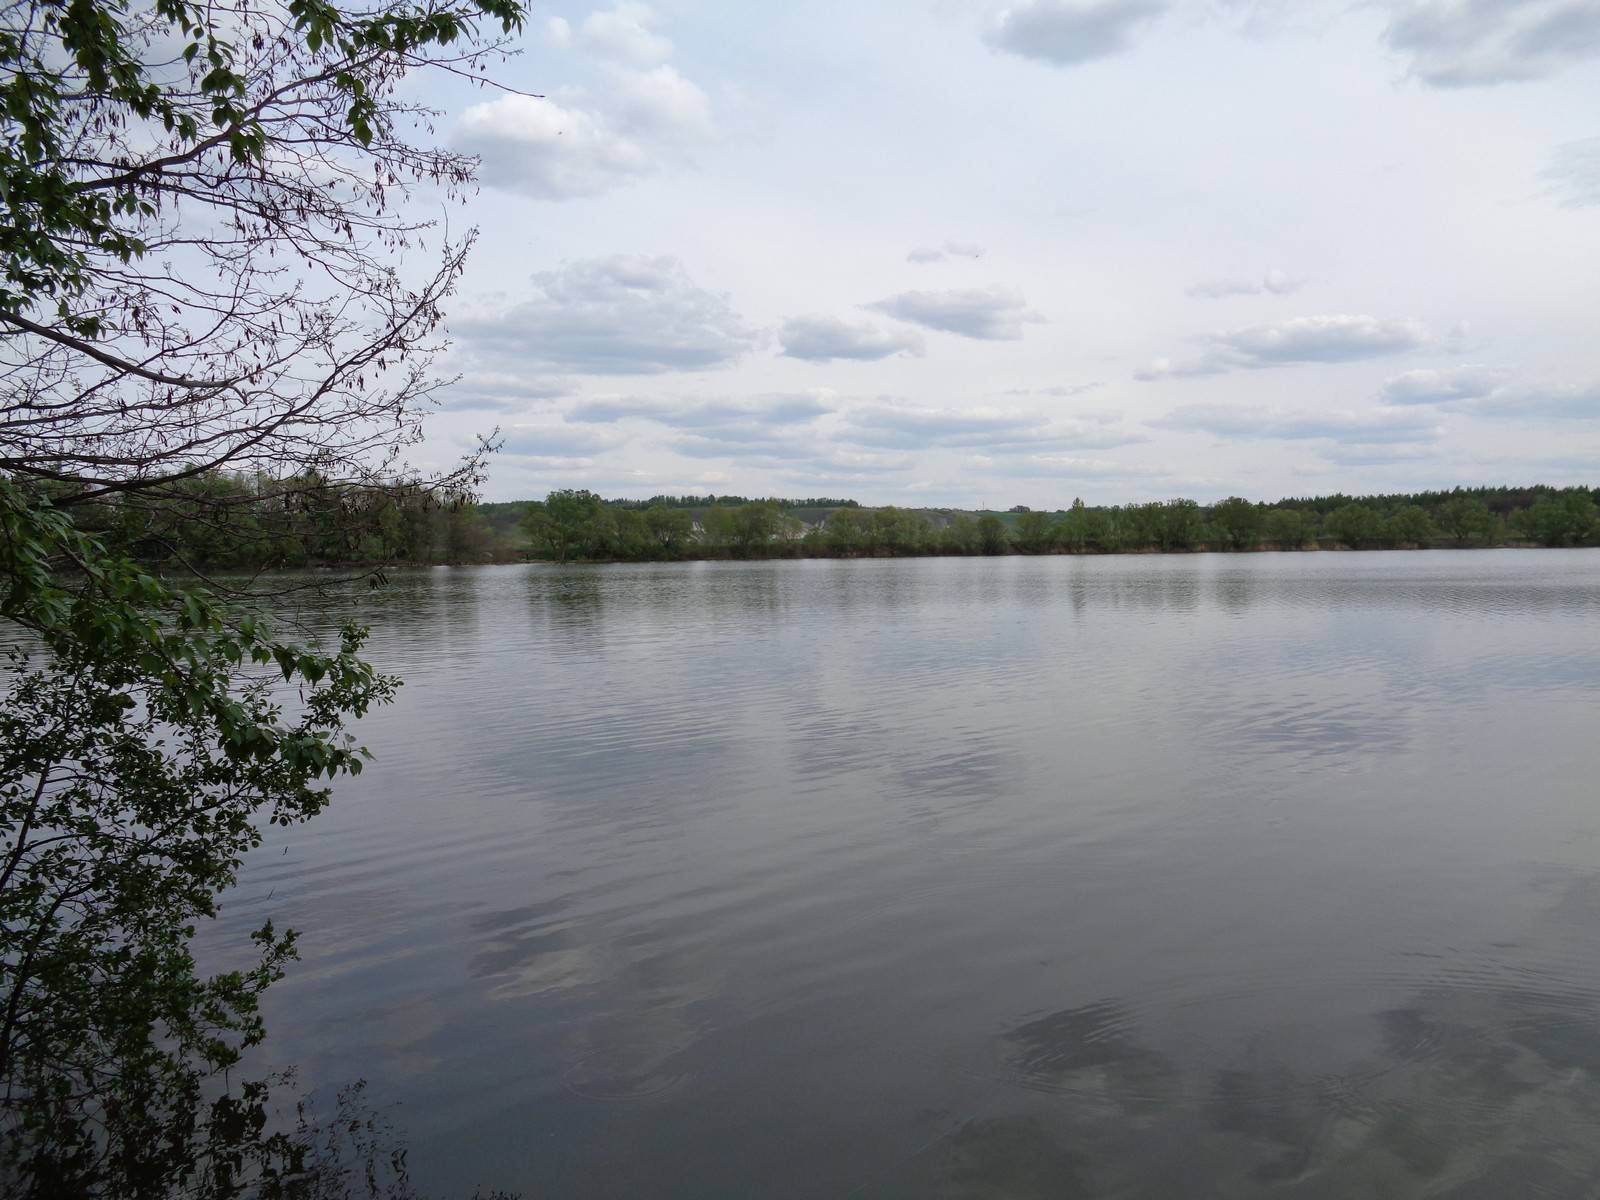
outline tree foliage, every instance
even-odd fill
[[[187,945],[267,823],[301,822],[328,802],[328,781],[363,764],[347,723],[391,697],[395,684],[361,659],[362,631],[347,627],[335,648],[302,647],[211,590],[166,581],[129,555],[182,567],[221,560],[231,545],[258,559],[288,525],[322,557],[367,519],[378,544],[416,539],[419,512],[442,513],[455,551],[471,544],[474,516],[458,501],[478,477],[481,453],[428,480],[403,466],[436,390],[434,334],[472,236],[441,237],[402,203],[419,182],[458,196],[472,183],[473,160],[418,140],[431,115],[403,84],[418,69],[477,77],[480,64],[523,19],[519,0],[424,0],[357,11],[320,0],[260,6],[244,0],[22,0],[0,15],[0,185],[8,211],[0,242],[0,609],[32,649],[10,660],[0,705],[0,1174],[7,1195],[168,1196],[185,1189],[235,1195],[248,1161],[260,1195],[273,1161],[257,1093],[213,1092],[205,1082],[263,1035],[256,1000],[293,954],[293,934],[262,927],[253,966],[204,977]]]
[[[1266,517],[1261,507],[1239,497],[1230,497],[1213,506],[1210,517],[1219,549],[1244,550],[1254,549],[1261,541]]]
[[[1494,518],[1483,501],[1475,497],[1462,495],[1451,497],[1435,509],[1434,519],[1440,530],[1452,539],[1459,546],[1488,540],[1494,531]]]
[[[1279,550],[1300,550],[1313,540],[1315,535],[1315,521],[1299,510],[1283,508],[1271,508],[1263,514],[1261,527],[1263,536]]]
[[[679,556],[687,547],[693,535],[693,522],[689,513],[680,508],[671,508],[662,504],[655,504],[645,511],[644,520],[657,550],[665,557],[671,558]]]
[[[1528,537],[1546,546],[1571,546],[1585,541],[1595,532],[1600,513],[1591,495],[1578,489],[1553,496],[1543,497],[1529,508],[1518,514],[1517,525]]]
[[[494,44],[475,40],[475,23],[484,16],[506,31],[521,21],[516,0],[459,0],[358,11],[315,0],[260,6],[242,0],[85,3],[31,0],[9,7],[0,22],[0,174],[10,218],[0,239],[0,375],[0,472],[66,485],[57,502],[84,504],[111,494],[136,492],[150,504],[179,482],[221,468],[302,482],[312,471],[328,487],[340,476],[371,482],[394,472],[431,406],[433,335],[471,239],[434,237],[431,255],[419,255],[430,229],[400,202],[419,181],[458,195],[472,180],[473,160],[411,139],[432,115],[401,84],[419,68],[471,74]],[[477,475],[474,457],[449,482],[465,485]]]
[[[390,698],[396,684],[359,658],[362,632],[347,627],[335,652],[317,652],[277,638],[264,620],[232,611],[202,590],[173,588],[129,561],[110,556],[96,540],[0,478],[0,615],[27,628],[39,648],[39,662],[14,652],[0,712],[0,1115],[9,1172],[26,1187],[72,1183],[75,1195],[114,1194],[146,1179],[157,1132],[199,1102],[202,1078],[229,1065],[262,1034],[255,1001],[293,953],[293,937],[266,926],[256,932],[260,961],[248,970],[201,978],[186,946],[196,920],[215,914],[215,896],[232,882],[243,854],[261,839],[258,814],[279,825],[305,820],[327,803],[327,779],[360,770],[364,755],[345,731],[347,722]]]

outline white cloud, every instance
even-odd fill
[[[1542,173],[1551,193],[1566,207],[1600,206],[1600,136],[1567,143],[1556,148]]]
[[[1359,443],[1355,444],[1333,444],[1320,448],[1318,452],[1323,460],[1336,466],[1355,467],[1378,466],[1412,463],[1439,457],[1439,448],[1431,444],[1380,444]]]
[[[1166,0],[1026,0],[999,13],[986,31],[985,39],[992,48],[1060,66],[1071,66],[1121,53],[1130,47],[1135,33],[1169,8]]]
[[[865,306],[900,320],[978,340],[1016,340],[1022,337],[1024,324],[1044,319],[1029,310],[1021,293],[1014,289],[991,287],[982,289],[963,289],[940,291],[909,291]]]
[[[810,460],[815,455],[814,445],[809,438],[797,439],[780,431],[744,426],[726,426],[690,431],[670,439],[665,444],[673,453],[694,458],[733,458],[746,462],[754,460],[773,461],[796,459]]]
[[[913,450],[940,447],[980,448],[990,453],[1035,451],[1053,447],[1070,447],[1080,449],[1105,449],[1145,441],[1145,437],[1100,420],[1057,421],[1036,413],[978,407],[958,410],[873,402],[847,411],[837,433],[840,440],[864,446]]]
[[[1411,75],[1430,86],[1451,89],[1544,79],[1569,66],[1600,55],[1600,6],[1592,0],[1391,0],[1392,18],[1384,36],[1389,47],[1409,60]]]
[[[621,73],[614,82],[612,97],[617,128],[635,140],[658,147],[703,141],[712,135],[713,125],[709,101],[702,90],[669,65],[664,64],[646,71]]]
[[[775,427],[806,423],[834,411],[821,393],[785,393],[739,400],[691,400],[680,397],[598,397],[578,403],[567,414],[568,420],[584,423],[609,423],[629,419],[644,419],[679,429],[698,429],[744,424],[767,427]]]
[[[1506,369],[1480,365],[1462,365],[1455,368],[1410,370],[1385,380],[1380,391],[1381,399],[1389,405],[1442,404],[1487,396],[1505,381],[1508,374]]]
[[[1288,295],[1300,289],[1304,284],[1305,280],[1289,276],[1284,271],[1273,269],[1258,278],[1225,278],[1203,281],[1190,286],[1185,292],[1193,298],[1219,299],[1247,295],[1260,295],[1266,293],[1277,295]]]
[[[834,411],[828,391],[781,393],[753,397],[707,400],[665,395],[597,397],[580,402],[568,411],[565,418],[576,425],[609,429],[607,436],[620,439],[630,435],[616,431],[626,422],[649,422],[669,432],[668,436],[648,434],[655,447],[691,459],[731,459],[743,464],[815,463],[826,442],[815,422]]]
[[[1287,363],[1327,363],[1360,360],[1419,348],[1427,342],[1427,333],[1418,322],[1407,320],[1383,320],[1367,316],[1333,315],[1295,318],[1243,328],[1214,338],[1212,343],[1225,353],[1251,365]]]
[[[981,258],[985,252],[984,247],[976,243],[953,240],[946,240],[941,246],[921,246],[913,248],[907,255],[907,261],[916,264],[927,264],[945,261],[950,258]]]
[[[551,400],[571,393],[574,386],[572,380],[557,376],[541,376],[507,372],[483,371],[469,371],[451,385],[440,396],[442,408],[454,411],[511,411],[528,408],[537,402]]]
[[[1509,369],[1470,365],[1453,368],[1409,371],[1386,380],[1379,395],[1389,405],[1434,404],[1479,417],[1525,420],[1589,420],[1600,418],[1600,383],[1585,384],[1557,381],[1512,382]]]
[[[1429,333],[1419,321],[1383,319],[1362,315],[1336,314],[1300,317],[1256,325],[1210,335],[1205,352],[1196,359],[1179,362],[1160,358],[1134,375],[1138,380],[1211,375],[1231,370],[1300,364],[1326,364],[1359,361],[1420,349],[1430,344]]]
[[[1527,421],[1531,420],[1582,421],[1600,419],[1600,383],[1580,384],[1568,382],[1506,386],[1466,405],[1464,411],[1479,416]]]
[[[1070,481],[1077,480],[1118,483],[1131,481],[1152,482],[1173,478],[1172,473],[1163,467],[1148,463],[1130,463],[1109,459],[1057,454],[1032,454],[1000,460],[985,456],[974,456],[973,463],[980,468],[1002,471],[1006,476]]]
[[[1149,382],[1171,378],[1190,378],[1223,373],[1230,368],[1217,358],[1199,358],[1182,361],[1175,361],[1168,357],[1159,357],[1151,361],[1145,366],[1134,371],[1133,378],[1138,381]]]
[[[598,57],[623,65],[638,68],[652,67],[667,60],[673,52],[672,41],[651,29],[656,17],[648,7],[640,4],[622,4],[610,10],[596,11],[588,16],[580,27],[577,40],[584,49]]]
[[[453,134],[456,148],[480,157],[480,179],[489,185],[548,200],[566,200],[597,195],[674,166],[687,165],[695,148],[708,142],[715,131],[710,102],[702,89],[664,61],[672,43],[649,32],[640,14],[648,11],[627,7],[589,16],[575,40],[567,23],[556,17],[548,26],[551,41],[563,47],[574,43],[604,60],[604,86],[595,94],[571,88],[550,99],[509,93],[465,109]]]
[[[515,95],[505,95],[465,110],[457,129],[456,146],[481,158],[480,178],[489,185],[523,192],[540,198],[560,200],[595,195],[652,171],[657,165],[650,149],[619,133],[596,112],[567,108],[551,100]]]
[[[825,362],[837,360],[875,361],[900,353],[922,354],[925,350],[923,338],[914,332],[885,330],[871,323],[853,323],[825,315],[793,317],[785,323],[779,335],[783,355],[812,362]]]
[[[532,276],[533,296],[500,312],[470,316],[452,323],[466,349],[478,358],[516,364],[532,373],[554,370],[585,374],[613,375],[702,370],[728,365],[753,348],[759,337],[734,310],[728,296],[698,288],[675,257],[618,256],[581,260]]]
[[[1002,394],[1011,396],[1044,395],[1060,398],[1068,398],[1084,394],[1106,385],[1101,379],[1066,385],[1056,385],[1040,388],[1006,388]],[[1105,414],[1099,414],[1096,419],[1108,420],[1113,419]],[[1090,414],[1078,414],[1087,420]]]
[[[1003,497],[1038,505],[1072,491],[1026,472],[1104,458],[1110,483],[1080,485],[1090,503],[1138,498],[1133,465],[1219,480],[1215,495],[1347,489],[1381,473],[1385,486],[1531,480],[1537,454],[1600,452],[1593,381],[1600,380],[1585,266],[1600,246],[1600,135],[1584,41],[1527,38],[1538,13],[1586,17],[1599,3],[1342,4],[1268,0],[1130,4],[987,0],[930,21],[922,0],[810,10],[652,4],[660,15],[592,0],[535,13],[525,47],[496,77],[550,96],[545,102],[426,84],[413,98],[453,112],[444,137],[481,153],[490,180],[464,216],[484,231],[450,315],[458,341],[444,370],[467,376],[445,393],[429,440],[527,421],[627,435],[561,480],[599,486],[643,470],[653,487],[717,468],[741,494],[788,491],[812,471],[863,478],[840,492],[881,503],[917,479],[934,502]],[[619,250],[674,254],[688,269],[636,287],[604,264]],[[1253,406],[1217,435],[1159,423],[1177,405]],[[491,463],[490,495],[520,495],[535,472],[504,458]],[[1430,86],[1544,73],[1547,82],[1452,91]],[[788,424],[776,397],[822,382],[837,391],[804,399]],[[1453,15],[1454,40],[1422,30],[1417,13]],[[1155,355],[1158,384],[1132,385],[1129,375]],[[1383,425],[1348,419],[1363,408],[1386,414]],[[452,462],[456,444],[442,440],[430,461]]]
[[[558,420],[517,423],[502,435],[499,452],[515,458],[534,458],[547,463],[565,459],[582,459],[588,461],[595,455],[618,448],[627,441],[625,436],[611,430],[573,427]]]
[[[1285,440],[1325,440],[1356,444],[1375,444],[1432,441],[1438,434],[1437,419],[1429,414],[1382,409],[1360,412],[1297,412],[1251,405],[1194,405],[1177,408],[1152,423],[1161,428],[1207,433],[1226,438]]]

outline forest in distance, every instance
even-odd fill
[[[400,483],[330,489],[313,480],[301,487],[217,473],[188,481],[195,502],[149,508],[113,500],[95,507],[86,522],[113,550],[137,561],[213,571],[522,561],[597,562],[720,559],[955,555],[1246,552],[1260,550],[1459,548],[1510,546],[1564,547],[1600,544],[1600,489],[1547,486],[1472,488],[1367,496],[1332,495],[1283,499],[1271,504],[1233,496],[1208,505],[1187,498],[1096,507],[1077,500],[1053,512],[1019,505],[1005,511],[864,506],[853,499],[659,495],[646,499],[607,499],[585,489],[557,489],[542,500],[477,503],[466,496]],[[230,493],[230,504],[216,504],[220,492]]]

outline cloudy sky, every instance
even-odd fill
[[[495,425],[506,438],[485,491],[491,500],[535,496],[564,485],[639,497],[660,491],[853,496],[870,503],[1055,507],[1187,495],[1201,500],[1521,481],[1600,483],[1600,0],[1011,0],[816,0],[800,5],[661,0],[647,7],[536,6],[519,56],[497,74],[542,99],[480,91],[440,92],[449,142],[482,157],[482,188],[468,209],[482,236],[450,319],[457,384],[432,424],[427,454],[443,461]]]

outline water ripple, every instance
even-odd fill
[[[530,1194],[703,1196],[1600,1195],[1600,821],[1592,800],[1600,749],[1591,729],[1600,682],[1600,552],[1496,552],[830,562],[408,572],[364,603],[376,660],[407,678],[398,702],[360,729],[379,759],[309,828],[270,832],[201,950],[223,963],[264,917],[301,929],[304,961],[268,998],[269,1050],[326,1083],[361,1077],[408,1106],[419,1184],[446,1194],[484,1182]],[[353,610],[305,600],[295,616],[328,633]],[[478,1160],[507,1167],[492,1181],[460,1165]]]

